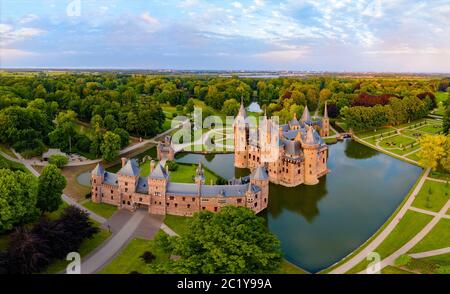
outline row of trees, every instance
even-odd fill
[[[417,152],[420,159],[419,162],[421,165],[437,170],[448,172],[450,172],[450,135],[426,135],[420,138],[420,143],[421,149]]]
[[[389,103],[385,105],[378,104],[372,107],[361,106],[347,107],[342,108],[340,114],[345,120],[349,128],[358,129],[375,128],[387,125],[396,125],[421,118],[427,115],[430,109],[430,105],[427,104],[426,101],[414,96],[409,96],[402,99],[396,98],[394,97],[389,99]]]
[[[11,239],[8,248],[6,252],[0,252],[0,273],[23,274],[27,274],[38,273],[46,269],[49,264],[55,260],[65,258],[69,252],[77,252],[84,239],[90,238],[97,233],[99,229],[92,223],[87,213],[74,206],[68,206],[62,213],[59,219],[55,220],[48,220],[44,218],[38,223],[31,228],[25,227],[18,227],[11,235]]]

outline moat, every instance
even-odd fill
[[[268,210],[260,214],[266,218],[268,227],[280,239],[286,259],[310,272],[317,272],[340,260],[358,247],[377,231],[396,209],[414,184],[421,172],[420,168],[391,157],[351,140],[347,140],[330,146],[328,163],[331,173],[321,178],[319,184],[312,186],[301,185],[294,188],[288,188],[271,184]],[[226,179],[246,175],[249,171],[236,169],[233,165],[234,159],[232,154],[203,155],[199,154],[180,154],[176,160],[180,162],[197,163],[201,160],[208,168]]]

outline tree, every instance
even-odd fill
[[[229,99],[225,101],[222,108],[222,112],[226,115],[229,116],[233,116],[237,115],[238,111],[239,111],[240,105],[235,99]]]
[[[187,102],[185,107],[186,113],[192,113],[194,111],[195,103],[194,99],[190,98]]]
[[[102,158],[107,161],[113,161],[119,154],[121,144],[121,140],[120,136],[110,131],[108,131],[104,134],[103,138],[103,142],[101,144],[100,149],[102,154]]]
[[[125,130],[121,128],[116,128],[114,131],[115,134],[119,135],[121,143],[120,144],[121,148],[128,146],[130,139],[129,133]]]
[[[91,119],[90,123],[91,127],[96,128],[102,128],[103,126],[103,120],[101,116],[97,114],[95,115],[91,118]]]
[[[29,222],[35,220],[38,215],[38,211],[36,208],[38,184],[36,178],[29,174],[19,171],[12,171],[8,169],[0,169],[0,232],[11,230],[13,226]]]
[[[180,255],[180,259],[176,261],[171,261],[164,267],[151,267],[151,271],[160,272],[200,274],[209,274],[213,273],[222,274],[269,273],[279,268],[282,256],[279,240],[266,229],[263,218],[257,216],[250,209],[243,207],[225,206],[217,213],[202,211],[195,214],[186,232],[179,237],[169,239],[174,245],[173,254]]]
[[[63,155],[55,154],[51,156],[50,157],[48,161],[50,164],[54,164],[56,167],[60,168],[67,164],[68,163],[68,159],[67,156]]]
[[[30,274],[39,272],[46,268],[50,262],[49,258],[47,257],[49,253],[49,249],[45,241],[37,235],[24,227],[19,227],[11,236],[11,240],[8,249],[8,254],[11,261],[9,264],[9,272],[15,274]]]
[[[446,148],[447,138],[443,135],[423,135],[419,140],[421,148],[418,153],[419,159],[420,157],[419,163],[424,166],[435,170],[441,167],[441,161],[446,157],[447,153]]]
[[[69,239],[67,240],[77,247],[78,249],[82,241],[87,238],[90,238],[99,232],[99,228],[94,225],[90,219],[88,213],[72,205],[66,208],[65,208],[59,220],[63,225]]]
[[[69,153],[72,151],[72,139],[76,134],[75,128],[76,116],[76,112],[70,110],[66,112],[60,112],[56,119],[56,129],[52,132],[49,135],[51,145],[60,147],[65,150],[64,146],[68,146]],[[67,145],[63,144],[63,142],[67,142]]]
[[[113,115],[109,114],[107,115],[106,115],[103,121],[103,124],[106,129],[111,130],[111,131],[116,129],[118,126],[118,124]]]
[[[65,178],[60,171],[54,164],[49,164],[45,166],[42,173],[39,177],[39,186],[38,191],[37,206],[41,211],[42,213],[47,212],[51,212],[57,210],[61,204],[62,200],[61,196],[65,187],[67,182]]]

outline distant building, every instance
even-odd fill
[[[247,207],[258,213],[267,207],[269,183],[266,169],[262,167],[255,168],[253,172],[247,179],[235,180],[233,184],[225,185],[206,185],[203,168],[200,163],[196,171],[195,184],[170,182],[169,173],[159,162],[156,166],[153,160],[150,164],[150,176],[146,177],[140,176],[140,170],[136,161],[122,159],[122,168],[116,173],[107,172],[99,163],[91,173],[92,189],[92,201],[96,203],[106,203],[134,211],[138,208],[145,208],[149,213],[163,215],[167,214],[185,216],[191,216],[198,211],[205,210],[216,212],[226,205],[243,206]]]
[[[164,142],[158,142],[157,149],[157,159],[160,160],[166,159],[167,160],[173,160],[175,154],[171,139],[171,137],[170,136],[166,136],[164,140]]]
[[[63,152],[59,149],[48,149],[48,151],[42,154],[42,156],[43,160],[48,161],[51,156],[55,155],[59,155],[67,157],[67,154]]]
[[[247,107],[247,111],[255,113],[263,113],[263,111],[258,103],[258,102],[255,101],[253,102]]]

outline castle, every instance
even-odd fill
[[[170,172],[164,167],[166,160],[174,160],[174,151],[170,137],[165,137],[164,141],[157,144],[157,156],[160,161],[156,166],[154,160],[149,161],[150,175],[146,177],[140,176],[140,169],[136,160],[122,158],[122,165],[120,170],[116,173],[107,172],[99,163],[91,173],[92,199],[93,203],[105,203],[130,210],[134,210],[139,208],[148,210],[149,214],[191,216],[198,211],[205,210],[216,212],[226,205],[245,206],[257,213],[267,208],[269,191],[269,182],[291,187],[301,184],[313,185],[318,183],[318,178],[329,172],[327,165],[328,148],[320,136],[329,136],[329,121],[326,105],[323,120],[313,121],[306,106],[300,121],[295,117],[286,124],[279,126],[277,142],[271,142],[273,127],[273,121],[264,115],[263,122],[264,128],[260,125],[257,129],[257,138],[266,138],[269,142],[265,143],[258,139],[254,139],[251,133],[244,107],[242,103],[234,124],[235,166],[241,168],[248,168],[252,171],[250,176],[230,180],[227,185],[206,185],[203,166],[199,163],[192,183],[176,183],[171,181],[169,176]],[[269,153],[275,160],[265,161]],[[273,148],[275,143],[277,148]]]
[[[242,103],[234,124],[234,166],[240,168],[248,168],[252,170],[261,165],[267,166],[268,171],[269,181],[273,183],[289,187],[296,186],[302,184],[313,185],[319,182],[319,178],[330,171],[327,167],[328,147],[326,143],[322,140],[321,136],[328,136],[330,128],[329,119],[327,111],[327,106],[325,103],[324,115],[321,120],[313,121],[306,106],[299,122],[295,114],[293,119],[286,124],[280,125],[278,131],[278,136],[273,136],[272,119],[268,119],[265,115],[255,134],[251,134],[250,128],[245,109]],[[264,160],[269,157],[273,159],[269,161]],[[275,137],[278,142],[271,142]]]
[[[197,167],[194,183],[177,183],[170,181],[168,170],[164,168],[161,162],[156,165],[154,161],[150,161],[150,174],[147,178],[140,176],[140,169],[136,161],[123,158],[121,169],[116,173],[107,172],[99,163],[91,173],[92,199],[93,203],[105,203],[110,204],[133,211],[138,208],[147,209],[149,213],[163,215],[168,214],[184,216],[191,216],[196,212],[202,210],[217,212],[221,207],[226,205],[245,206],[257,213],[267,208],[269,189],[269,183],[266,169],[261,166],[254,169],[250,176],[234,181],[228,185],[206,185],[204,173],[201,163]]]

